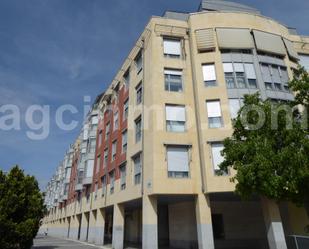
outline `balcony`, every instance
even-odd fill
[[[92,177],[85,177],[83,180],[83,185],[91,185],[92,183]]]

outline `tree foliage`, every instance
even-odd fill
[[[40,224],[40,220],[42,219],[44,212],[43,198],[38,186],[36,179],[33,176],[25,175],[23,171],[17,166],[15,166],[6,174],[0,170],[0,244],[2,249],[28,249],[32,247],[33,239],[37,234]]]
[[[271,100],[262,101],[258,94],[250,95],[245,96],[244,105],[240,110],[237,117],[233,122],[234,131],[232,137],[225,139],[224,144],[223,155],[225,159],[220,166],[221,170],[226,170],[230,167],[236,170],[236,174],[231,180],[236,183],[236,192],[245,199],[255,194],[279,201],[290,201],[298,205],[305,206],[309,201],[309,150],[308,127],[304,126],[307,120],[306,112],[291,111],[295,104],[301,104],[308,109],[309,97],[309,79],[308,74],[302,67],[296,71],[294,79],[290,83],[290,88],[297,93],[295,100],[287,103],[269,101]]]

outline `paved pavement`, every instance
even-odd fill
[[[61,239],[47,236],[46,238],[44,235],[39,235],[35,238],[34,243],[32,249],[93,249],[104,248],[102,247],[98,247],[84,243],[76,242],[74,241]]]

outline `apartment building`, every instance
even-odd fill
[[[241,106],[244,95],[259,92],[262,99],[292,100],[293,96],[287,84],[299,62],[309,70],[309,37],[298,35],[296,30],[263,15],[256,9],[230,1],[203,1],[196,13],[167,12],[161,17],[153,16],[108,88],[96,100],[92,110],[88,115],[79,137],[69,149],[46,190],[46,203],[49,211],[43,222],[42,229],[48,229],[50,235],[79,240],[120,249],[129,247],[150,249],[161,248],[241,248],[260,249],[291,248],[290,235],[301,235],[302,241],[309,237],[304,228],[309,222],[305,210],[288,203],[277,204],[256,196],[247,201],[243,201],[233,193],[235,186],[229,179],[236,173],[232,170],[222,175],[218,174],[218,166],[223,159],[220,153],[223,148],[222,141],[232,134],[232,120]]]

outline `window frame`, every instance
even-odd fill
[[[182,51],[183,47],[182,44],[183,38],[179,37],[163,36],[163,54],[165,58],[178,59],[182,58]],[[179,42],[179,54],[173,53],[167,53],[166,42]]]
[[[183,70],[181,69],[174,69],[164,68],[164,87],[165,91],[179,93],[184,91],[183,76]],[[171,84],[178,85],[180,86],[177,86],[179,90],[177,91],[171,90],[172,88]],[[174,81],[171,77],[173,76],[179,76],[180,79],[178,83],[174,78]],[[174,74],[172,73],[173,71],[174,73]]]
[[[166,104],[165,105],[165,112],[166,116],[165,120],[166,126],[166,130],[167,132],[180,133],[185,133],[187,131],[186,122],[187,117],[186,116],[186,106],[184,105]],[[184,114],[184,121],[174,120],[168,120],[167,114],[168,114],[167,108],[174,108],[172,107],[179,108],[183,108]],[[172,128],[173,127],[173,123],[182,124],[183,124],[183,130],[179,131],[178,131]],[[181,126],[176,126],[179,127]]]
[[[141,142],[142,138],[142,119],[141,114],[139,117],[134,120],[135,126],[135,143],[137,143]]]
[[[176,145],[168,144],[165,146],[166,154],[167,173],[167,177],[171,179],[185,179],[190,178],[190,172],[191,156],[191,152],[190,150],[192,149],[190,145]],[[170,148],[184,149],[186,150],[187,156],[187,166],[188,170],[186,171],[169,171],[169,149],[172,149]]]
[[[221,103],[220,99],[216,99],[212,100],[206,100],[206,108],[208,123],[208,128],[213,129],[223,128],[224,126],[223,116],[222,112]],[[208,108],[208,103],[212,103],[210,102],[215,103],[213,102],[218,102],[219,104],[220,112],[220,116],[210,117],[209,114],[210,114]],[[213,122],[210,121],[212,120],[220,120],[220,126],[212,126]]]

